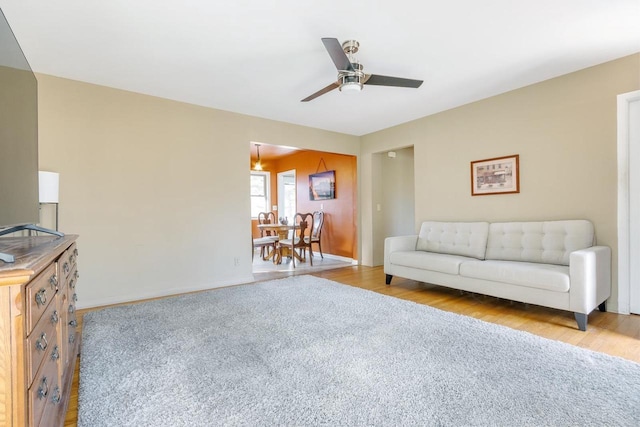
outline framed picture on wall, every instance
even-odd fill
[[[520,193],[519,170],[519,155],[508,156],[481,160],[471,162],[471,196]]]
[[[328,171],[309,175],[309,195],[311,201],[320,200],[335,199],[335,170]]]

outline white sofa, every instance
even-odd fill
[[[605,246],[595,246],[595,235],[592,223],[585,220],[489,223],[485,222],[424,222],[418,235],[385,238],[384,257],[384,268],[387,286],[391,283],[392,277],[397,276],[414,280],[526,303],[534,304],[574,312],[579,329],[585,332],[589,313],[597,307],[602,311],[606,310],[605,301],[610,296],[611,284],[611,249]]]

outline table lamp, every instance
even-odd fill
[[[55,230],[58,231],[58,215],[59,193],[59,173],[43,171],[39,171],[39,200],[40,204],[55,204]]]

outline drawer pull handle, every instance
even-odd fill
[[[51,360],[56,361],[60,358],[59,349],[58,345],[55,345],[52,351],[51,358]]]
[[[69,257],[69,262],[72,264],[76,263],[75,262],[75,258],[73,254]]]
[[[68,311],[71,315],[72,314],[75,312],[75,309],[73,305],[69,305]]]
[[[69,264],[68,262],[64,262],[63,267],[63,269],[64,273],[68,273],[70,270]]]
[[[70,334],[69,337],[69,343],[72,344],[75,342],[75,334]]]
[[[75,272],[75,278],[78,279],[79,277],[79,272],[77,269]]]
[[[59,314],[57,310],[54,310],[54,311],[51,316],[51,321],[53,324],[57,324],[59,320]]]
[[[77,248],[75,248],[73,252],[74,254],[74,255],[78,256],[79,253]]]
[[[48,392],[48,388],[49,388],[48,384],[47,377],[43,377],[43,378],[37,392],[38,398],[42,399],[47,397]]]
[[[46,333],[43,332],[40,337],[41,338],[37,339],[35,345],[36,349],[43,351],[47,349],[48,343],[46,337]]]
[[[75,279],[73,279],[69,282],[71,283],[69,284],[72,289],[75,289]]]
[[[54,289],[57,287],[58,283],[57,274],[56,276],[55,274],[50,277],[49,282],[52,289]]]
[[[77,302],[77,295],[75,292],[72,297],[73,301],[76,302]]]
[[[41,305],[45,305],[47,301],[46,292],[47,291],[43,288],[42,288],[36,293],[35,298],[36,303],[39,307]]]
[[[71,320],[69,323],[69,326],[76,327],[77,327],[77,320],[73,319],[75,320]]]
[[[61,400],[61,391],[59,386],[55,386],[57,387],[54,387],[53,394],[51,398],[51,402],[54,404],[59,404]]]

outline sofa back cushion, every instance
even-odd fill
[[[474,222],[470,223],[456,222],[432,222],[423,222],[421,227],[416,246],[416,250],[447,254],[466,256],[484,260],[486,248],[489,228],[489,223],[485,222]]]
[[[564,265],[569,265],[569,256],[572,251],[588,248],[594,244],[594,229],[591,222],[584,220],[568,220],[566,221],[525,222],[492,223],[489,228],[489,234],[486,255],[486,259],[518,261]]]

